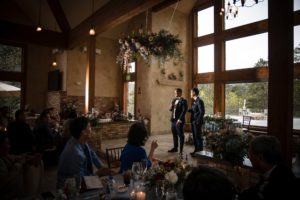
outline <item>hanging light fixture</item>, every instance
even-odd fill
[[[93,36],[97,33],[95,33],[94,22],[94,0],[92,0],[92,8],[91,23],[91,27],[89,31],[89,35],[92,36]]]
[[[39,4],[38,17],[38,25],[36,29],[37,33],[38,32],[42,31],[41,22],[40,24],[41,14],[41,2],[42,4],[41,0],[39,0]]]
[[[233,19],[237,17],[239,13],[239,8],[242,7],[251,7],[260,2],[262,2],[265,0],[228,0],[226,5],[225,8],[221,8],[220,14],[221,16],[224,15],[227,20],[229,19]]]
[[[57,67],[58,65],[56,58],[57,54],[61,52],[60,51],[59,49],[53,49],[52,52],[53,56],[53,60],[52,65],[53,67]]]

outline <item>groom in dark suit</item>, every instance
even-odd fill
[[[191,112],[191,125],[194,143],[195,148],[193,152],[189,153],[193,156],[194,156],[196,152],[204,150],[203,149],[203,145],[202,132],[203,118],[205,113],[205,109],[203,100],[199,97],[199,89],[197,88],[192,88],[191,91],[191,97],[194,101],[191,109],[189,109],[189,112]]]
[[[178,150],[178,138],[179,136],[180,146],[180,154],[182,155],[183,148],[184,142],[184,131],[183,131],[185,120],[185,116],[187,109],[187,102],[182,96],[182,89],[180,88],[176,88],[174,94],[175,92],[175,98],[173,98],[170,106],[171,116],[171,128],[173,136],[173,141],[174,147],[171,149],[167,151],[170,152],[177,152]]]

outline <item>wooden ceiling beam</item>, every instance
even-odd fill
[[[153,12],[157,12],[174,4],[180,1],[181,0],[167,0],[163,2],[158,4],[152,8],[152,10]]]
[[[71,30],[71,28],[65,14],[59,1],[60,0],[47,0],[47,2],[56,20],[62,32],[67,33]]]
[[[120,24],[145,11],[148,9],[168,0],[126,0],[126,2],[118,0],[111,0],[106,4],[98,10],[93,15],[89,17],[81,23],[78,26],[71,30],[69,37],[69,48],[73,48],[82,44],[87,41],[89,36],[88,33],[92,23],[95,27],[96,34],[102,33],[107,30],[111,29]]]
[[[67,39],[66,34],[56,32],[47,30],[42,30],[41,32],[37,32],[35,27],[25,25],[17,24],[5,21],[0,21],[0,39],[1,39],[9,41],[14,41],[22,43],[32,43],[50,47],[60,48],[64,49],[67,48],[67,42],[66,44]]]

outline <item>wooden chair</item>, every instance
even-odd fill
[[[115,168],[120,166],[120,159],[121,153],[124,148],[125,147],[116,147],[114,148],[106,148],[106,159],[108,167],[109,168]]]
[[[243,116],[243,120],[242,125],[243,131],[244,133],[248,133],[250,130],[250,125],[252,117],[250,116]]]

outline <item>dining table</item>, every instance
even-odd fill
[[[156,200],[161,198],[156,196],[155,188],[150,189],[146,187],[142,180],[141,181],[133,182],[131,179],[131,183],[127,186],[124,185],[123,176],[122,174],[118,174],[114,176],[113,177],[114,181],[114,185],[112,189],[110,191],[108,196],[107,193],[107,187],[104,185],[101,187],[97,189],[87,190],[83,192],[80,193],[78,199],[87,200],[111,199],[112,200]],[[101,179],[106,179],[106,181],[108,181],[108,177],[98,177]],[[178,200],[182,200],[184,198],[180,197],[182,198],[177,197],[176,199]],[[165,199],[166,198],[162,198],[160,199]],[[106,197],[105,199],[105,195],[106,193]]]

